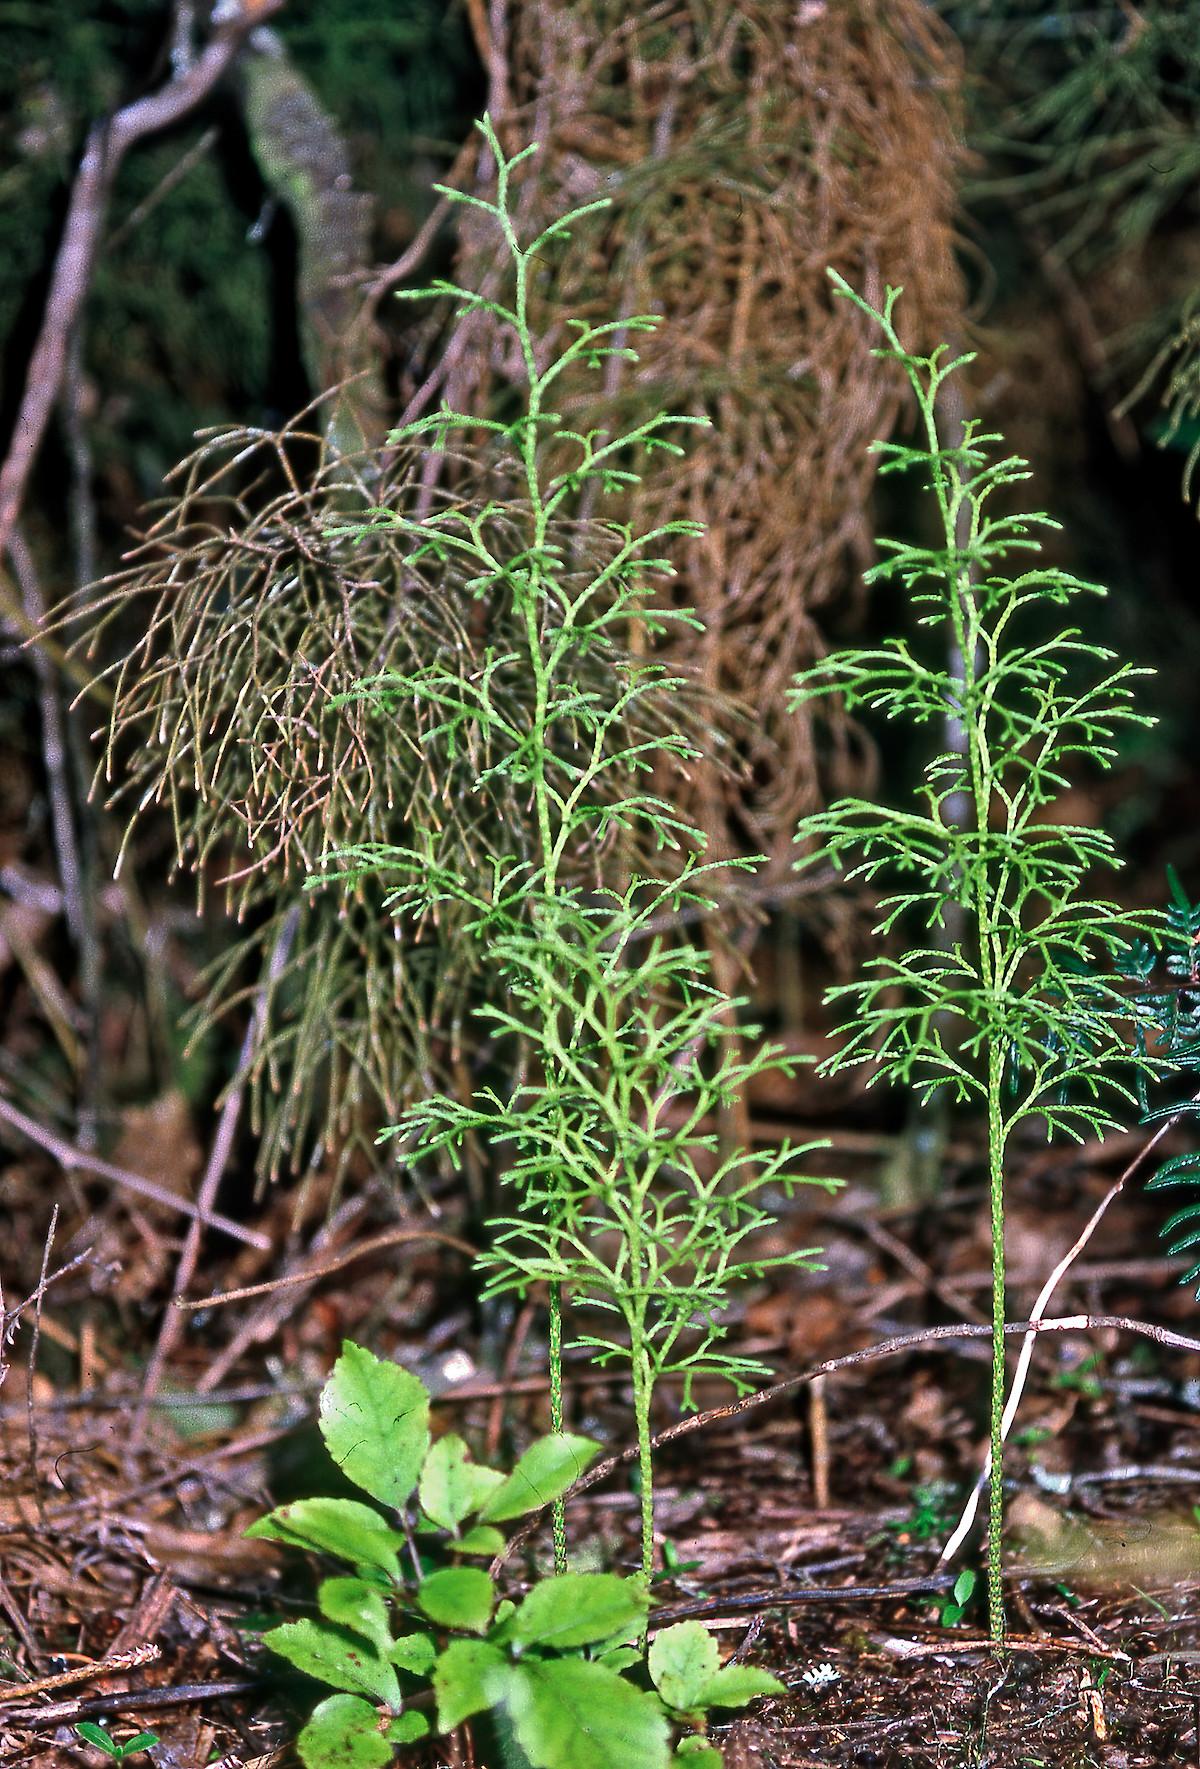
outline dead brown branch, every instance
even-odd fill
[[[220,26],[196,61],[172,77],[161,89],[129,104],[107,120],[92,125],[78,167],[52,277],[41,328],[30,361],[7,458],[0,469],[0,558],[4,557],[48,423],[62,385],[70,339],[87,297],[109,196],[122,159],[139,140],[180,122],[207,97],[231,64],[250,31],[281,10],[286,0],[245,0],[242,6]]]
[[[773,1403],[825,1376],[951,1340],[991,1338],[990,1324],[963,1323],[924,1328],[890,1337],[874,1345],[814,1364],[808,1370],[722,1406],[688,1416],[655,1436],[652,1445],[658,1448],[717,1423],[729,1421]],[[1081,1314],[1067,1317],[1005,1323],[1005,1336],[1050,1332],[1081,1332],[1108,1329],[1130,1332],[1172,1349],[1200,1352],[1200,1341],[1152,1323],[1123,1316]],[[595,1464],[567,1491],[567,1500],[600,1483],[620,1467],[636,1461],[639,1451],[636,1444]],[[490,1564],[493,1577],[534,1531],[542,1515],[539,1510],[510,1538],[503,1552]]]
[[[159,1646],[149,1643],[145,1643],[132,1649],[31,1682],[0,1687],[0,1704],[27,1700],[30,1696],[46,1693],[153,1662],[161,1656]]]
[[[386,1231],[357,1244],[331,1260],[290,1273],[286,1273],[279,1278],[198,1299],[175,1298],[174,1308],[186,1311],[212,1308],[269,1294],[287,1287],[310,1283],[335,1273],[361,1258],[381,1250],[413,1242],[432,1241],[451,1247],[472,1259],[478,1257],[478,1249],[462,1239],[447,1232],[428,1228],[399,1228]]]
[[[261,1251],[271,1251],[272,1241],[260,1231],[245,1226],[215,1211],[208,1211],[155,1182],[79,1150],[23,1113],[0,1095],[0,1119],[48,1153],[67,1171],[79,1170],[108,1181],[127,1191],[186,1216],[202,1220],[204,1224]]]

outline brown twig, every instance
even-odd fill
[[[304,1286],[290,1287],[261,1303],[246,1316],[226,1344],[205,1369],[196,1384],[196,1394],[207,1395],[217,1390],[250,1346],[263,1343],[277,1333],[289,1315],[300,1303],[305,1293]],[[330,1252],[341,1244],[343,1232],[354,1224],[366,1208],[366,1200],[361,1196],[347,1198],[323,1224],[306,1250],[310,1257]]]
[[[69,780],[66,726],[50,660],[40,649],[35,654],[33,666],[37,681],[42,728],[42,751],[51,816],[51,826],[67,925],[77,946],[82,944],[84,923],[82,866],[76,837]],[[14,526],[8,542],[8,551],[31,630],[37,630],[47,610],[33,557],[18,526]]]
[[[843,1587],[815,1585],[780,1587],[709,1598],[653,1610],[650,1619],[653,1630],[686,1619],[755,1613],[806,1605],[813,1602],[854,1601],[873,1601],[949,1589],[954,1582],[954,1575],[949,1572],[893,1581],[883,1586],[852,1585]]]
[[[52,659],[39,646],[33,652],[33,667],[38,686],[43,762],[51,814],[51,829],[67,929],[75,949],[83,1022],[79,1068],[79,1107],[75,1130],[83,1147],[94,1148],[96,1116],[98,1006],[101,992],[100,957],[93,892],[88,889],[87,845],[83,837],[81,813],[73,783],[71,761],[78,734],[72,727],[73,715],[64,709]],[[9,540],[9,553],[25,610],[35,630],[44,621],[46,606],[36,566],[19,526],[14,527]],[[79,442],[77,415],[69,426],[74,444]],[[78,459],[75,463],[76,493],[81,475]],[[70,395],[73,411],[78,401],[74,390]]]
[[[38,1513],[44,1518],[44,1506],[38,1467],[38,1436],[34,1400],[34,1378],[42,1324],[42,1303],[48,1280],[49,1260],[58,1221],[59,1208],[56,1201],[52,1208],[50,1222],[44,1243],[38,1284],[34,1296],[34,1321],[26,1377],[27,1426],[30,1476]]]
[[[80,1170],[107,1180],[126,1190],[200,1222],[260,1251],[271,1251],[272,1242],[269,1236],[183,1198],[157,1183],[81,1151],[36,1122],[0,1095],[0,1119],[51,1155],[67,1171]]]
[[[38,1306],[48,1288],[87,1262],[92,1256],[94,1250],[90,1245],[54,1272],[43,1276],[34,1292],[10,1311],[5,1311],[0,1306],[0,1325],[5,1343],[12,1338],[14,1328],[21,1316],[29,1308]]]
[[[826,1378],[818,1376],[810,1383],[809,1404],[809,1426],[810,1430],[813,1501],[818,1510],[828,1510],[831,1501],[828,1414],[825,1387]]]
[[[48,422],[61,389],[71,337],[87,297],[109,196],[118,170],[127,152],[140,140],[180,121],[205,99],[229,67],[249,32],[282,9],[286,0],[243,0],[242,6],[219,27],[199,57],[156,92],[140,98],[90,129],[77,171],[55,263],[41,328],[31,357],[8,454],[0,470],[0,558],[4,557]]]
[[[948,1340],[991,1338],[990,1324],[963,1323],[931,1327],[895,1335],[874,1345],[818,1363],[804,1372],[726,1404],[682,1419],[654,1437],[651,1446],[656,1449],[711,1425],[736,1418],[785,1397],[818,1378]],[[1005,1336],[1046,1332],[1073,1332],[1112,1329],[1137,1333],[1167,1347],[1200,1353],[1200,1341],[1151,1323],[1124,1316],[1081,1315],[1004,1324]],[[581,1494],[639,1456],[636,1444],[593,1465],[563,1496],[566,1500]],[[530,1537],[546,1507],[540,1507],[509,1540],[504,1550],[492,1561],[490,1571],[494,1578],[514,1552]]]
[[[49,1705],[34,1710],[20,1717],[24,1725],[59,1724],[93,1716],[168,1708],[247,1693],[259,1686],[248,1679],[232,1680],[203,1683],[186,1683],[170,1687],[118,1692]]]
[[[27,1699],[33,1695],[46,1693],[99,1677],[134,1668],[157,1660],[161,1656],[160,1647],[151,1643],[146,1643],[129,1650],[31,1682],[0,1687],[0,1703],[6,1704]]]
[[[452,206],[450,199],[442,197],[437,202],[401,256],[390,265],[380,270],[366,289],[365,318],[372,318],[383,296],[407,279],[426,256]],[[451,189],[456,189],[464,179],[479,146],[479,138],[473,133],[463,144],[446,174],[438,181]]]
[[[210,1212],[230,1158],[243,1104],[247,1070],[260,1034],[272,988],[286,966],[299,921],[299,909],[294,906],[285,917],[269,961],[241,1047],[236,1081],[225,1097],[197,1198],[198,1211]],[[157,1340],[146,1369],[141,1398],[131,1426],[130,1444],[140,1443],[149,1404],[156,1394],[165,1365],[183,1330],[182,1315],[170,1308],[164,1312]],[[205,1226],[199,1214],[191,1220],[177,1264],[173,1288],[173,1301],[185,1294],[192,1281],[199,1258]]]
[[[313,1282],[342,1270],[345,1266],[373,1252],[414,1241],[431,1240],[453,1248],[472,1258],[478,1257],[478,1250],[465,1240],[444,1231],[427,1228],[389,1230],[351,1247],[331,1260],[274,1279],[197,1299],[175,1298],[173,1306],[180,1311],[193,1311],[216,1307],[272,1293],[287,1287]]]

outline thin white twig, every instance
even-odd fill
[[[1152,1152],[1181,1118],[1186,1107],[1179,1112],[1167,1119],[1144,1145],[1102,1198],[1073,1244],[1055,1266],[1045,1282],[1030,1315],[1030,1328],[1023,1340],[1002,1420],[1002,1440],[1007,1441],[1027,1383],[1038,1327],[1053,1296],[1066,1273],[1091,1240],[1107,1211]],[[984,1456],[982,1469],[972,1489],[958,1523],[941,1551],[939,1563],[950,1561],[957,1555],[974,1523],[980,1501],[991,1474],[990,1446]],[[1188,1103],[1200,1103],[1200,1091]]]

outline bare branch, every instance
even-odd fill
[[[218,1229],[232,1238],[263,1251],[271,1251],[271,1238],[259,1231],[249,1228],[215,1211],[208,1211],[149,1179],[92,1156],[74,1147],[20,1111],[0,1095],[0,1119],[46,1151],[66,1170],[80,1170],[110,1181],[125,1190],[148,1199],[168,1209],[204,1222],[207,1226]]]
[[[824,1361],[799,1374],[722,1406],[688,1416],[653,1437],[655,1449],[713,1424],[735,1418],[769,1404],[824,1376],[948,1340],[991,1339],[991,1324],[962,1323],[930,1327],[896,1335],[865,1348]],[[1157,1324],[1122,1316],[1081,1315],[1005,1323],[1005,1335],[1093,1331],[1109,1329],[1131,1332],[1172,1349],[1200,1352],[1200,1339],[1187,1337]],[[591,1467],[563,1496],[566,1500],[596,1485],[621,1466],[638,1459],[638,1446],[631,1446]],[[529,1538],[548,1505],[542,1507],[510,1538],[501,1554],[491,1564],[491,1576],[496,1576],[506,1560]]]
[[[221,25],[198,59],[159,89],[120,110],[109,122],[97,122],[89,132],[75,181],[54,268],[42,325],[29,365],[9,451],[0,472],[0,559],[7,551],[9,538],[19,515],[30,475],[62,384],[70,337],[86,300],[109,196],[123,157],[136,142],[181,121],[205,99],[229,67],[250,31],[281,10],[286,0],[244,0],[239,10]]]

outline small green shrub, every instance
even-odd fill
[[[901,365],[915,396],[922,433],[916,445],[877,441],[883,472],[915,471],[936,505],[937,537],[932,545],[887,541],[867,581],[899,584],[941,647],[898,639],[833,655],[798,679],[797,699],[827,694],[942,734],[951,720],[964,738],[930,759],[911,811],[849,798],[803,821],[798,837],[855,877],[889,882],[877,935],[908,934],[913,943],[869,960],[862,976],[827,997],[842,1006],[844,1042],[825,1066],[827,1073],[865,1064],[880,1078],[916,1089],[924,1100],[941,1090],[986,1109],[993,1269],[990,1504],[988,1558],[989,1622],[997,1640],[1004,1629],[1001,1564],[1005,1290],[1004,1185],[1006,1151],[1014,1131],[1031,1120],[1076,1140],[1120,1126],[1137,1102],[1137,1076],[1154,1069],[1143,1049],[1130,1048],[1130,1024],[1148,1020],[1117,970],[1118,957],[1159,923],[1086,895],[1093,870],[1120,865],[1110,837],[1095,829],[1057,824],[1049,812],[1077,755],[1108,768],[1117,726],[1153,723],[1131,705],[1136,670],[1072,626],[1047,635],[1037,616],[1103,590],[1035,560],[1022,570],[1011,564],[1040,551],[1039,531],[1055,525],[1048,516],[1001,513],[994,500],[1030,475],[1019,457],[990,457],[999,439],[969,420],[961,446],[944,446],[939,431],[939,391],[971,357],[915,356],[904,349],[892,320],[899,289],[877,311],[831,271],[837,293],[860,308],[884,334],[879,356]],[[1092,686],[1074,685],[1080,663],[1101,666]]]
[[[452,1433],[431,1440],[428,1392],[415,1376],[347,1341],[320,1399],[320,1429],[333,1461],[376,1505],[348,1498],[316,1497],[282,1506],[251,1526],[246,1534],[345,1560],[354,1570],[320,1582],[316,1616],[283,1623],[262,1635],[266,1645],[302,1672],[337,1691],[317,1704],[296,1745],[305,1769],[375,1769],[392,1761],[398,1748],[487,1712],[495,1715],[510,1769],[663,1769],[673,1759],[696,1769],[720,1769],[721,1755],[704,1734],[709,1709],[741,1707],[757,1696],[784,1692],[778,1680],[755,1667],[720,1666],[715,1642],[699,1622],[683,1622],[656,1635],[645,1659],[636,1644],[646,1628],[650,1599],[644,1580],[607,1573],[564,1573],[537,1581],[518,1603],[502,1597],[486,1566],[506,1545],[500,1527],[561,1495],[587,1467],[600,1447],[587,1437],[555,1433],[535,1441],[507,1474],[474,1462],[464,1441]],[[650,1688],[629,1676],[646,1668]],[[684,1734],[672,1757],[671,1734]]]

